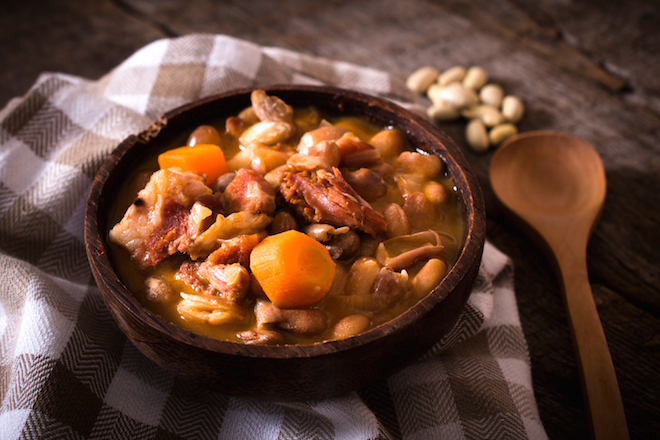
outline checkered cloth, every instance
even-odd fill
[[[452,332],[420,360],[394,376],[352,393],[328,400],[280,403],[229,397],[184,382],[146,359],[121,333],[106,310],[87,263],[83,243],[83,222],[86,199],[94,174],[104,159],[127,135],[140,132],[164,112],[192,100],[237,87],[271,83],[330,84],[384,96],[412,107],[412,98],[400,80],[379,71],[252,44],[225,36],[193,35],[161,40],[146,46],[97,82],[62,74],[43,74],[23,98],[12,100],[0,113],[0,333],[0,438],[143,439],[425,439],[546,438],[533,393],[528,350],[520,324],[513,286],[513,268],[510,260],[487,242],[478,279],[462,316]]]

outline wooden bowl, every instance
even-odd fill
[[[85,246],[91,269],[110,313],[121,329],[138,349],[157,364],[186,380],[226,394],[287,400],[320,399],[353,391],[397,372],[429,350],[456,322],[470,293],[481,261],[486,232],[484,203],[478,182],[469,165],[453,141],[429,122],[389,101],[357,92],[327,87],[301,86],[262,87],[267,93],[276,95],[294,107],[316,106],[322,113],[334,115],[363,115],[380,125],[399,127],[414,147],[439,156],[445,163],[456,184],[465,213],[466,241],[456,263],[436,288],[424,299],[395,319],[354,337],[309,345],[257,346],[219,340],[189,332],[148,311],[119,279],[107,250],[110,210],[116,202],[117,189],[138,164],[175,139],[183,139],[195,127],[209,120],[234,115],[250,104],[250,89],[237,90],[206,98],[168,112],[145,131],[127,138],[109,156],[94,179],[87,205],[85,223]]]

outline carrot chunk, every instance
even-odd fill
[[[310,307],[318,303],[331,288],[335,275],[336,265],[326,248],[316,240],[296,230],[289,230],[278,234],[268,236],[253,249],[250,256],[250,269],[266,295],[275,306],[282,308],[303,308]]]
[[[207,176],[206,184],[210,185],[220,176],[226,173],[228,169],[223,151],[219,146],[211,144],[200,144],[193,146],[185,146],[166,151],[158,156],[158,162],[161,169],[177,167],[185,171],[201,172]]]

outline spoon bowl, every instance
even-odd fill
[[[543,250],[554,267],[561,286],[567,313],[592,439],[628,439],[628,430],[617,380],[611,357],[589,284],[586,261],[587,243],[600,217],[604,204],[606,192],[606,178],[601,158],[595,149],[585,141],[567,134],[549,131],[538,131],[521,134],[508,139],[494,154],[490,168],[490,182],[496,196],[512,219]]]

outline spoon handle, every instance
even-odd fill
[[[629,435],[621,396],[616,375],[605,336],[594,300],[587,273],[586,254],[583,258],[578,257],[560,258],[559,263],[567,312],[582,388],[592,438],[597,440],[610,439],[622,440],[629,439]]]

